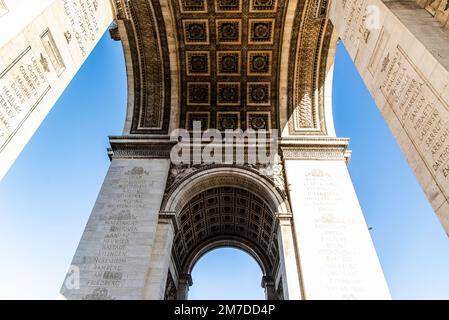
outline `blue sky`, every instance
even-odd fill
[[[126,78],[121,43],[111,41],[106,34],[0,184],[0,299],[52,299],[56,297],[67,269],[70,263],[109,165],[106,150],[108,143],[107,135],[120,135],[124,124],[126,100]],[[337,54],[334,87],[334,115],[337,134],[342,137],[350,137],[353,154],[349,169],[368,224],[374,228],[371,232],[391,293],[395,299],[449,299],[449,241],[381,116],[353,66],[344,48],[340,45]],[[194,285],[191,290],[191,298],[263,298],[263,291],[260,287],[261,273],[256,263],[247,254],[235,249],[222,249],[211,252],[199,261],[193,272]],[[238,273],[234,265],[239,265]]]

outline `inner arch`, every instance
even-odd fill
[[[277,234],[278,224],[274,211],[267,201],[254,192],[238,187],[225,185],[204,190],[191,197],[181,210],[177,211],[176,216],[178,226],[175,234],[172,252],[173,259],[181,278],[189,279],[189,284],[196,282],[191,276],[196,264],[208,253],[219,248],[230,247],[242,250],[254,258],[262,271],[260,282],[265,289],[267,297],[272,297],[274,281],[280,264],[278,238]]]

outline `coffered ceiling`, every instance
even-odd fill
[[[241,128],[266,129],[276,126],[276,118],[270,116],[276,112],[277,104],[277,78],[279,50],[282,33],[283,15],[286,1],[278,0],[217,0],[213,1],[199,0],[174,0],[174,5],[176,14],[181,72],[181,84],[182,126],[191,130],[193,120],[202,121],[204,128],[212,127],[220,130]]]
[[[327,133],[324,111],[324,85],[331,37],[333,29],[327,18],[327,0],[118,0],[119,35],[124,46],[128,72],[129,102],[127,123],[128,133],[140,134],[165,133],[178,127],[191,129],[193,121],[200,121],[203,129],[212,128],[223,129],[264,129],[288,127],[289,133],[294,135],[315,134],[322,135]]]

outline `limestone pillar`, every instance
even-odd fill
[[[285,162],[285,169],[293,215],[294,231],[297,243],[297,251],[303,292],[302,297],[307,300],[322,299],[390,299],[389,291],[355,192],[346,165],[346,149],[344,145],[326,146],[323,140],[318,148],[307,146],[291,146],[282,148]]]
[[[74,257],[61,291],[62,298],[72,299],[142,299],[155,296],[160,297],[161,287],[168,269],[167,262],[168,251],[173,237],[172,226],[159,219],[159,212],[166,184],[170,163],[170,159],[149,159],[113,158],[107,175]]]
[[[192,278],[190,274],[184,274],[179,277],[178,283],[177,300],[188,300],[188,295],[189,287],[192,286],[193,283]]]
[[[0,0],[0,65],[0,180],[5,174],[39,126],[102,36],[112,20],[114,15],[110,0]]]
[[[275,282],[273,278],[271,277],[264,276],[262,280],[262,286],[265,290],[265,294],[266,300],[275,300],[277,299],[276,294]]]
[[[147,278],[144,298],[148,300],[163,300],[165,296],[168,272],[170,267],[172,247],[174,236],[174,229],[172,219],[168,217],[160,217],[156,231],[151,257],[151,263]]]
[[[359,72],[391,130],[422,187],[445,229],[449,233],[449,44],[449,29],[442,27],[427,10],[420,8],[415,1],[348,0],[348,1],[333,0],[330,5],[329,16],[354,62]],[[430,4],[441,4],[441,1],[427,1],[424,5],[429,9]]]
[[[279,214],[277,215],[279,222],[278,233],[278,239],[281,267],[280,281],[282,281],[283,295],[285,300],[299,300],[302,298],[300,284],[300,273],[296,246],[294,237],[293,218],[291,214]]]

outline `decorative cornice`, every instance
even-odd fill
[[[111,24],[109,28],[109,34],[112,40],[116,41],[120,41],[121,40],[119,28],[116,20],[114,20]]]
[[[131,136],[124,136],[120,137],[109,137],[111,148],[108,149],[108,155],[110,159],[148,158],[158,158],[169,159],[171,150],[176,142],[171,142],[168,138],[155,136],[148,137],[138,136],[135,137]]]
[[[276,217],[278,221],[279,225],[289,225],[291,226],[293,222],[293,214],[291,213],[278,213],[277,212]]]
[[[308,138],[310,139],[293,140],[283,139],[280,144],[280,149],[284,160],[342,160],[348,163],[351,156],[351,152],[348,148],[349,139],[329,138]]]
[[[261,286],[263,288],[267,288],[269,286],[273,286],[275,285],[275,281],[273,277],[271,276],[264,276],[262,277]]]
[[[175,234],[178,232],[179,228],[178,221],[176,216],[176,212],[172,212],[160,211],[159,214],[159,220],[162,221],[166,221],[171,222],[172,225],[174,230]]]
[[[184,284],[188,284],[188,286],[192,286],[193,284],[192,278],[190,274],[182,274],[184,275],[180,275],[179,280],[180,283]]]

